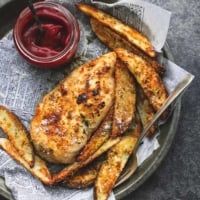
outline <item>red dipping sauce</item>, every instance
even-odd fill
[[[40,31],[35,21],[29,8],[24,9],[20,14],[16,22],[13,33],[14,41],[17,49],[24,59],[32,65],[47,68],[55,68],[61,66],[66,63],[70,61],[75,54],[77,50],[80,37],[80,32],[78,24],[76,20],[69,10],[59,4],[51,2],[39,2],[34,4],[36,12],[40,19],[43,30],[43,32]]]

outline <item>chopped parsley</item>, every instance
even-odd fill
[[[84,125],[87,127],[89,126],[89,122],[87,118],[85,116],[85,114],[84,116],[81,112],[80,115],[80,116]]]

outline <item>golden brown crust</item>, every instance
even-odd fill
[[[6,151],[11,157],[23,166],[33,175],[39,179],[42,182],[47,185],[52,185],[52,180],[51,175],[46,165],[46,163],[37,156],[35,156],[35,162],[33,167],[30,167],[28,163],[20,156],[18,152],[8,139],[4,138],[0,138],[0,147]]]
[[[142,51],[125,39],[119,35],[110,28],[106,26],[105,26],[100,22],[97,20],[93,18],[91,18],[90,21],[91,27],[94,32],[99,39],[104,43],[111,49],[113,50],[117,48],[123,48],[127,50],[144,58],[150,65],[152,67],[161,75],[165,72],[165,68],[157,61],[156,62],[155,58],[150,57]]]
[[[114,85],[114,73],[116,58],[116,52],[110,52],[79,67],[70,73],[56,88],[46,95],[38,105],[36,109],[36,112],[31,122],[30,132],[32,140],[38,154],[44,159],[50,162],[59,163],[72,163],[79,152],[87,142],[91,135],[97,128],[108,112],[113,103]]]
[[[73,175],[69,177],[65,180],[63,181],[62,185],[69,188],[76,189],[80,189],[92,186],[94,183],[94,182],[96,179],[98,171],[101,165],[103,160],[101,159],[99,159],[92,162],[92,163],[79,170]]]
[[[87,4],[79,3],[77,4],[76,4],[78,9],[82,11],[85,14],[96,19],[104,25],[110,28],[116,32],[122,37],[129,41],[129,42],[133,44],[143,51],[148,55],[152,57],[155,57],[156,55],[155,50],[151,43],[150,42],[145,36],[140,33],[135,29],[134,28],[127,25],[121,21],[115,18],[101,10],[95,7]]]
[[[33,167],[34,163],[34,154],[32,145],[28,136],[28,133],[25,127],[21,122],[16,115],[3,106],[0,105],[0,127],[3,131],[8,137],[10,141],[15,148],[18,152],[21,157],[28,162],[30,167]]]
[[[141,120],[144,129],[150,122],[151,122],[154,117],[155,113],[155,112],[152,107],[145,95],[143,91],[139,85],[137,87],[137,99],[136,104],[137,110]],[[147,134],[147,137],[150,137],[155,134],[155,133],[157,129],[157,123],[155,123],[149,130]]]
[[[127,64],[127,66],[132,74],[133,74],[139,84],[143,90],[145,94],[155,111],[158,111],[165,102],[168,96],[168,94],[164,84],[158,74],[153,68],[149,67],[148,63],[141,57],[132,53],[131,53],[124,49],[118,48],[120,49],[116,49],[116,52],[118,56],[123,62]]]
[[[115,70],[115,93],[114,112],[112,128],[112,136],[118,136],[123,134],[130,125],[134,117],[136,100],[136,90],[134,82],[133,77],[130,73],[124,63],[119,60],[117,60]]]
[[[141,126],[139,122],[136,125],[135,129],[131,131],[128,135],[122,137],[122,138],[119,143],[118,143],[113,147],[109,150],[107,159],[103,162],[98,173],[94,188],[94,194],[95,200],[106,200],[120,175],[126,164],[130,156],[133,152],[138,140],[141,133]]]
[[[96,152],[99,147],[104,143],[107,141],[111,134],[112,123],[113,119],[113,106],[112,106],[109,112],[106,116],[105,118],[99,127],[95,132],[87,143],[85,147],[81,151],[77,158],[77,161],[83,161],[87,159],[89,157],[95,152]]]
[[[75,162],[70,165],[69,165],[66,167],[61,171],[57,173],[53,174],[53,183],[57,183],[61,181],[62,181],[70,176],[74,173],[78,171],[81,168],[85,166],[93,161],[97,158],[101,156],[101,155],[109,150],[109,149],[120,141],[120,138],[113,138],[108,140],[97,150],[97,151],[86,160],[82,162]]]

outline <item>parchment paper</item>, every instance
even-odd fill
[[[83,63],[108,51],[108,50],[95,36],[91,31],[88,18],[84,15],[75,9],[75,3],[80,2],[77,0],[56,0],[60,3],[67,7],[78,19],[81,31],[81,39],[78,51],[72,63],[61,70],[44,70],[32,67],[23,60],[14,47],[12,35],[12,29],[0,42],[0,104],[7,107],[17,114],[28,129],[30,120],[33,116],[35,107],[43,95],[49,91],[73,69]],[[6,185],[11,191],[15,199],[20,200],[62,200],[93,200],[93,189],[89,188],[84,190],[74,190],[62,188],[57,186],[53,187],[49,187],[45,186],[39,181],[31,175],[21,166],[8,156],[4,151],[0,150],[0,176],[4,177]],[[170,12],[151,4],[138,0],[124,0],[115,4],[100,4],[95,1],[95,5],[103,8],[111,14],[135,27],[149,37],[158,52],[160,52],[165,42],[170,20]],[[168,60],[162,59],[163,63],[167,70],[164,80],[170,93],[179,81],[183,79],[187,72]],[[143,145],[140,146],[137,157],[139,165],[159,147],[156,136],[151,142],[145,139]],[[114,199],[113,192],[108,200]],[[0,130],[0,136],[5,138],[5,136]],[[84,2],[90,3],[90,0],[85,0]]]

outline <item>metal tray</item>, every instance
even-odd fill
[[[180,114],[181,104],[181,99],[179,98],[176,103],[174,110],[170,117],[165,124],[161,126],[161,133],[158,138],[160,146],[136,171],[128,180],[114,189],[114,193],[117,200],[123,198],[136,189],[146,181],[153,173],[158,167],[162,161],[165,157],[171,145],[175,135],[177,128]],[[16,19],[19,13],[26,5],[26,1],[18,1],[14,0],[14,1],[5,0],[6,3],[0,8],[0,14],[1,18],[0,23],[0,39],[10,30],[11,30]],[[13,199],[12,195],[5,185],[4,179],[0,177],[0,195],[1,195],[8,199]],[[173,57],[167,44],[165,44],[164,49],[165,58],[166,57],[173,61]]]

